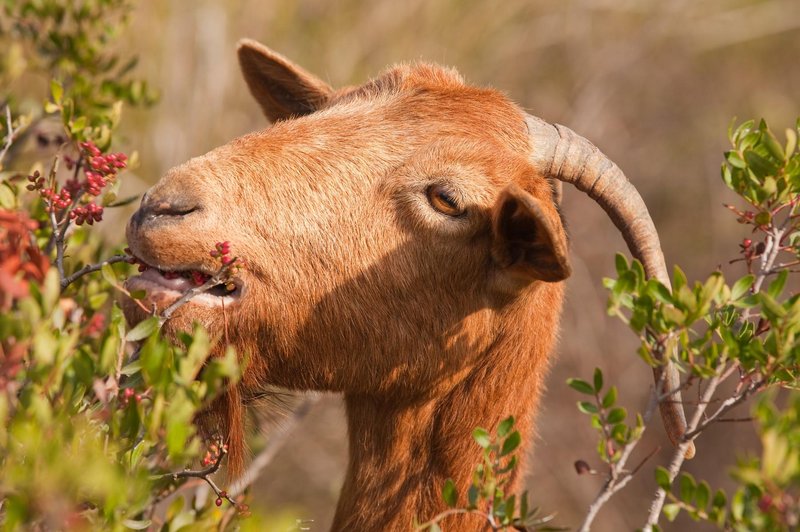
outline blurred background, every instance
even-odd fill
[[[474,0],[401,1],[325,0],[138,0],[122,43],[140,57],[139,75],[161,91],[161,101],[154,109],[128,112],[122,122],[123,143],[140,151],[139,188],[152,183],[170,167],[238,136],[267,125],[238,73],[234,46],[241,37],[254,37],[320,76],[334,86],[362,83],[396,61],[423,59],[457,67],[470,83],[497,87],[535,115],[566,125],[593,141],[625,171],[645,198],[660,232],[668,265],[680,264],[691,279],[701,279],[719,267],[734,276],[742,270],[727,263],[738,255],[738,243],[747,236],[722,204],[735,201],[718,176],[730,120],[763,117],[779,132],[800,117],[800,3],[796,0],[508,0],[487,3]],[[579,193],[567,190],[563,206],[571,234],[574,275],[570,278],[560,346],[554,356],[537,431],[527,482],[533,504],[557,515],[556,524],[576,527],[602,483],[599,477],[577,476],[572,464],[578,458],[597,466],[595,432],[574,406],[578,396],[564,384],[568,376],[588,378],[596,365],[619,386],[622,403],[634,412],[644,409],[652,376],[636,356],[637,339],[622,324],[607,317],[601,279],[612,274],[614,253],[626,247],[600,209]],[[270,512],[290,511],[316,530],[328,530],[346,463],[345,427],[340,399],[330,396],[317,403],[272,462],[254,489],[254,504]],[[726,466],[748,452],[757,452],[748,422],[711,428],[698,443],[698,456],[686,469],[717,487],[728,485]],[[642,474],[602,510],[595,530],[631,530],[642,525],[655,484],[650,473]],[[670,446],[656,421],[638,450],[640,457],[661,445],[651,465],[668,461]],[[672,530],[702,529],[692,522],[666,526]]]

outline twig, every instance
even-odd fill
[[[176,481],[183,478],[199,478],[206,482],[212,489],[218,497],[227,499],[234,506],[238,503],[225,491],[220,489],[210,477],[218,471],[227,452],[226,448],[220,440],[219,445],[219,453],[215,461],[211,465],[204,469],[200,470],[191,470],[187,469],[179,472],[171,473],[164,475],[171,477]]]
[[[727,373],[728,369],[725,364],[721,364],[715,376],[711,378],[707,387],[703,395],[702,400],[698,405],[687,427],[686,435],[694,432],[700,424],[706,409],[709,401],[722,381],[722,375]],[[666,497],[666,492],[663,488],[659,487],[652,503],[645,527],[642,529],[646,532],[651,532],[653,528],[658,522]],[[685,456],[686,450],[692,442],[693,438],[688,438],[684,435],[684,441],[681,442],[675,450],[671,461],[668,468],[669,479],[671,483],[676,476],[686,458]]]
[[[657,391],[662,387],[665,374],[662,374],[661,381],[652,388],[647,407],[642,417],[644,422],[641,433],[638,438],[626,444],[622,451],[619,461],[612,464],[606,481],[598,494],[590,505],[586,515],[579,529],[580,532],[589,531],[593,521],[604,504],[616,493],[624,488],[647,460],[657,452],[658,448],[645,457],[631,472],[625,473],[624,468],[631,454],[639,442],[657,406],[662,399]]]
[[[61,280],[61,288],[63,292],[69,285],[84,275],[101,270],[104,265],[128,261],[130,257],[123,255],[115,255],[99,263],[85,266],[71,275]]]
[[[246,471],[230,488],[230,495],[236,497],[246,489],[259,477],[261,473],[287,441],[290,434],[319,400],[319,395],[313,395],[305,398],[292,413],[291,417],[278,427],[270,436],[269,440],[263,450],[255,457]]]
[[[15,134],[18,133],[13,130],[13,126],[11,114],[10,106],[6,105],[5,107],[6,115],[7,133],[5,145],[0,153],[0,168],[2,165],[2,161],[11,147],[15,138]]]
[[[239,262],[235,259],[230,263],[223,266],[210,278],[202,285],[193,287],[188,290],[178,299],[171,304],[163,311],[159,317],[159,327],[163,326],[164,323],[169,320],[176,311],[194,297],[224,282],[228,278],[231,268]]]
[[[714,422],[721,421],[720,416],[741,403],[751,395],[762,388],[766,382],[766,378],[747,387],[744,391],[725,400],[716,411],[692,431],[687,431],[683,438],[688,439],[693,439]],[[720,380],[724,380],[727,377],[724,377]],[[727,420],[731,422],[736,420]]]
[[[720,423],[725,422],[749,422],[754,420],[754,418],[752,417],[741,417],[737,418],[722,418],[715,420]]]

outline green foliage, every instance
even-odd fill
[[[519,495],[505,493],[512,479],[517,473],[518,458],[515,454],[521,443],[521,435],[514,427],[514,417],[508,417],[499,423],[494,435],[482,428],[476,428],[473,432],[473,438],[482,451],[482,462],[476,465],[471,482],[466,491],[466,498],[462,500],[455,483],[451,478],[446,481],[442,490],[442,498],[450,509],[442,513],[425,523],[415,525],[416,530],[426,530],[430,532],[441,530],[440,523],[448,515],[472,513],[481,516],[487,527],[492,530],[520,529],[545,531],[562,530],[547,524],[552,520],[552,516],[540,516],[539,508],[529,508],[527,491]]]
[[[609,292],[608,313],[627,323],[640,339],[639,356],[650,366],[664,365],[667,359],[677,366],[684,377],[682,388],[699,385],[704,399],[695,406],[704,415],[688,425],[688,436],[691,440],[733,408],[754,396],[760,396],[754,415],[764,451],[762,457],[742,460],[733,473],[741,487],[730,498],[721,490],[712,493],[709,484],[684,472],[674,481],[680,466],[655,467],[655,481],[671,501],[663,507],[663,515],[672,521],[683,509],[694,520],[705,520],[730,530],[782,530],[797,527],[800,486],[798,396],[800,361],[800,295],[786,289],[791,269],[800,263],[798,236],[800,229],[800,152],[797,145],[798,127],[786,130],[786,142],[780,143],[763,120],[756,126],[752,120],[728,131],[733,148],[726,152],[722,172],[723,181],[749,206],[745,209],[729,206],[741,224],[749,226],[751,235],[741,241],[737,262],[745,264],[746,274],[729,285],[720,272],[714,272],[705,280],[691,284],[676,265],[671,288],[654,279],[647,279],[641,263],[616,256],[617,278],[604,280]],[[569,379],[569,386],[593,400],[578,402],[578,410],[591,416],[592,425],[600,432],[598,454],[609,466],[609,482],[604,490],[618,490],[632,473],[621,469],[645,427],[641,416],[633,429],[624,426],[625,410],[614,409],[617,391],[613,387],[602,397],[603,374],[597,369],[592,384],[579,379]],[[725,396],[717,387],[728,378],[737,379],[734,391]],[[789,408],[778,409],[775,391],[784,388]]]
[[[129,77],[136,58],[123,61],[111,48],[130,7],[122,0],[30,1],[0,3],[0,40],[8,52],[0,64],[0,87],[12,87],[22,75],[39,72],[49,78],[47,104],[19,117],[15,105],[30,96],[11,92],[0,94],[0,163],[6,171],[0,174],[0,386],[0,525],[6,530],[65,528],[97,530],[211,528],[248,513],[246,505],[220,492],[210,477],[220,466],[227,450],[220,441],[205,442],[199,437],[193,420],[227,387],[239,380],[240,369],[236,353],[217,347],[199,325],[173,345],[158,335],[162,319],[153,316],[130,329],[112,295],[132,268],[119,256],[104,260],[111,253],[92,232],[78,217],[82,209],[114,206],[118,184],[116,173],[126,166],[122,154],[108,154],[124,104],[150,103],[152,94],[143,82]],[[13,146],[27,125],[49,114],[60,123],[62,141],[55,161],[36,161],[34,167],[51,170],[25,179],[32,162],[15,157]],[[187,468],[201,459],[205,470],[187,472],[206,480],[214,495],[186,488]],[[103,173],[105,181],[96,194],[89,186],[90,172]],[[72,166],[68,180],[58,174],[58,164]],[[113,169],[100,170],[101,164],[119,162]]]
[[[591,396],[592,400],[577,402],[579,411],[590,416],[592,427],[596,429],[600,436],[598,443],[598,452],[601,459],[607,463],[613,463],[619,461],[624,446],[635,440],[639,439],[643,430],[643,421],[639,415],[634,426],[630,428],[625,422],[628,413],[625,408],[616,406],[617,398],[617,388],[613,385],[603,394],[604,377],[600,368],[595,368],[592,384],[572,377],[567,382],[570,387],[585,395]]]

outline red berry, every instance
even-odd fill
[[[220,498],[218,497],[215,502],[216,506],[219,507],[222,505],[222,498]]]

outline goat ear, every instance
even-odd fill
[[[527,282],[538,280],[549,282],[556,282],[566,279],[571,273],[567,252],[566,236],[557,213],[554,208],[547,209],[540,201],[512,182],[501,194],[493,210],[492,217],[493,243],[492,254],[495,262],[503,272],[518,281]]]
[[[273,122],[295,116],[302,116],[313,112],[326,102],[333,91],[329,85],[277,53],[256,41],[245,39],[238,42],[238,56],[241,70],[251,93],[259,104],[267,118]]]

